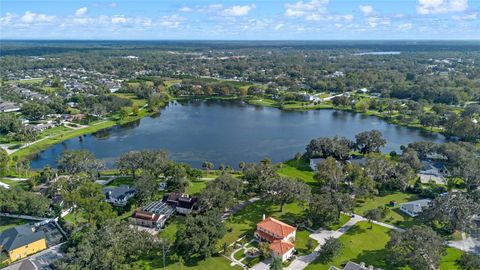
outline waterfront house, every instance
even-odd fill
[[[181,193],[170,193],[166,195],[165,195],[162,201],[170,205],[175,208],[176,212],[183,215],[187,215],[198,211],[198,203],[199,201],[197,197],[192,197],[187,194]]]
[[[265,218],[265,215],[262,220],[258,223],[254,236],[258,241],[264,242],[268,242],[272,256],[281,258],[283,262],[287,260],[294,254],[295,250],[293,242],[295,241],[296,233],[296,228],[278,220],[271,217]]]
[[[106,201],[116,206],[125,206],[131,198],[133,198],[136,192],[135,189],[127,185],[120,185],[122,186],[114,187],[106,187],[102,190],[106,198]]]

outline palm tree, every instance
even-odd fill
[[[282,270],[283,268],[282,260],[278,257],[274,257],[272,263],[270,265],[270,269],[273,270]]]

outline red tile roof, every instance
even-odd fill
[[[257,224],[257,227],[259,227],[268,232],[270,232],[282,238],[284,238],[291,234],[292,232],[296,231],[296,228],[280,221],[271,217],[268,217]]]
[[[271,250],[278,254],[283,255],[290,251],[291,249],[295,247],[291,242],[283,240],[274,240],[269,246]]]
[[[160,216],[156,214],[139,210],[136,210],[132,215],[133,219],[134,218],[151,221],[156,222],[160,219]]]
[[[276,238],[262,231],[258,230],[255,232],[263,239],[267,240],[269,243],[275,241],[273,240],[277,240]]]

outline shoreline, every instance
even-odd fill
[[[199,97],[176,97],[171,100],[172,101],[205,100],[218,101],[242,101],[249,105],[256,106],[276,108],[280,110],[289,111],[331,110],[347,111],[353,113],[358,113],[367,116],[377,117],[391,124],[424,131],[430,133],[437,133],[446,136],[440,129],[436,128],[432,131],[428,128],[419,125],[415,125],[400,123],[387,118],[374,112],[363,112],[352,109],[349,107],[337,107],[330,104],[326,104],[322,103],[318,105],[305,107],[304,108],[300,107],[289,106],[283,108],[276,103],[270,102],[265,102],[261,99],[244,98],[231,96],[227,97],[209,96],[201,96]],[[138,116],[133,116],[123,121],[108,119],[81,129],[73,130],[64,133],[42,138],[27,146],[19,149],[9,155],[10,157],[17,156],[21,159],[29,158],[38,153],[47,149],[51,146],[76,137],[94,133],[99,131],[105,129],[124,124],[127,124],[158,113],[159,112],[148,112],[144,111]],[[169,104],[167,103],[162,106],[160,111],[166,107]]]

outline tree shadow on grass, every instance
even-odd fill
[[[352,235],[361,234],[366,232],[366,229],[363,228],[357,225],[352,226],[349,230],[344,233],[347,235]]]
[[[393,268],[387,263],[389,255],[388,252],[384,249],[380,250],[366,250],[359,254],[356,258],[352,259],[353,262],[360,263],[366,263],[364,264],[368,266],[370,265],[374,266],[374,269],[379,268],[387,270],[388,269],[395,269],[397,268]]]

